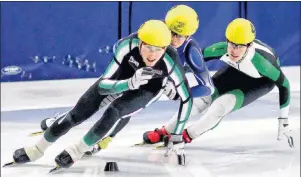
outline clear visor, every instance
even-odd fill
[[[172,31],[171,33],[173,38],[174,37],[180,39],[185,39],[186,37],[187,36],[180,35]]]
[[[250,45],[241,44],[237,44],[233,43],[228,40],[227,41],[228,46],[229,46],[234,49],[241,49],[245,47],[248,47]]]
[[[146,48],[151,52],[160,52],[166,48],[164,47],[159,47],[147,44],[144,42],[142,42],[142,45]]]

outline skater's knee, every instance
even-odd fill
[[[106,119],[102,120],[104,121],[104,126],[107,128],[111,128],[114,124],[120,117],[120,112],[116,107],[112,106],[110,106],[105,112],[103,116]]]
[[[86,115],[82,113],[80,114],[72,110],[69,112],[69,116],[67,117],[66,118],[66,122],[70,122],[69,123],[71,126],[72,127],[76,126],[80,124],[84,121],[88,119],[88,115],[87,117]]]
[[[210,115],[211,119],[216,119],[218,120],[225,115],[238,108],[238,107],[241,103],[241,99],[239,99],[236,95],[231,93],[227,93],[227,94],[222,95],[215,100],[213,102],[209,108],[206,114]]]
[[[99,119],[91,130],[94,131],[92,132],[99,136],[101,135],[101,136],[106,133],[113,127],[115,123],[119,118],[119,111],[114,107],[111,106],[107,108],[107,109],[104,113],[100,120]]]
[[[119,110],[114,107],[115,106],[111,106],[109,107],[108,107],[100,121],[102,122],[102,128],[106,129],[110,129],[119,118],[120,117],[119,114]]]
[[[194,98],[193,102],[193,106],[191,112],[190,117],[192,117],[200,114],[210,106],[212,102],[211,96],[206,96],[208,97],[200,97]]]

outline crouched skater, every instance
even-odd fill
[[[179,61],[179,56],[176,50],[169,45],[171,41],[171,32],[165,23],[159,20],[149,20],[142,25],[137,32],[117,42],[114,52],[114,57],[104,73],[80,98],[75,107],[59,118],[45,131],[41,139],[33,145],[18,149],[13,153],[13,162],[5,165],[18,164],[22,164],[35,161],[42,157],[46,149],[62,136],[66,134],[71,128],[80,124],[92,116],[99,108],[100,103],[109,95],[119,95],[108,107],[102,116],[94,125],[80,140],[57,155],[55,159],[57,166],[54,170],[71,167],[74,163],[82,158],[85,152],[90,150],[114,125],[120,119],[124,119],[137,113],[158,99],[161,95],[168,79],[173,83],[180,98],[179,112],[178,116],[177,125],[171,134],[170,141],[171,150],[176,151],[181,158],[179,162],[181,165],[185,165],[184,147],[184,143],[182,139],[182,132],[184,128],[191,111],[192,103],[192,99],[188,83],[181,65]]]

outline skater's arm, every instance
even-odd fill
[[[222,56],[227,53],[227,42],[217,42],[219,43],[215,43],[205,48],[204,48],[202,52],[204,57],[204,61],[206,62],[213,59],[218,59]]]
[[[99,94],[104,95],[109,95],[114,94],[121,93],[125,91],[129,90],[128,84],[128,80],[116,80],[104,79],[99,82]]]
[[[127,79],[121,80],[116,79],[121,69],[121,64],[124,57],[128,52],[129,54],[130,49],[129,47],[130,39],[125,39],[121,41],[116,42],[118,43],[114,45],[114,54],[113,58],[110,63],[103,75],[102,78],[99,83],[99,93],[102,95],[121,93],[125,91],[129,90],[128,84],[128,80]]]
[[[198,84],[195,86],[191,88],[192,97],[202,97],[212,95],[214,91],[214,88],[212,80],[205,62],[204,63],[204,58],[200,49],[200,48],[197,43],[193,40],[191,40],[187,45],[185,49],[185,57],[188,64],[192,70]]]
[[[289,113],[290,95],[290,86],[289,82],[287,78],[282,71],[279,65],[273,64],[267,60],[261,55],[259,53],[255,53],[255,57],[252,60],[253,63],[258,70],[260,74],[274,81],[279,90],[279,94],[280,112],[280,117],[283,118],[288,118]]]
[[[171,53],[165,55],[164,60],[167,65],[168,70],[170,75],[169,76],[172,81],[173,81],[177,92],[181,100],[181,102],[178,113],[177,123],[174,130],[173,130],[172,134],[181,134],[184,128],[190,114],[192,106],[192,99],[190,91],[183,69],[177,61],[179,61],[178,55],[173,53]]]

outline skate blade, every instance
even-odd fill
[[[139,142],[141,143],[137,143],[131,146],[132,147],[143,146],[147,144],[144,142]]]
[[[29,134],[29,137],[38,136],[38,135],[42,135],[45,131],[40,131],[36,132]]]
[[[288,143],[291,148],[294,148],[294,142],[292,137],[290,136],[288,139]]]
[[[159,145],[154,148],[158,150],[161,149],[165,149],[167,146],[166,147],[163,143],[162,145]]]
[[[49,174],[53,174],[59,172],[63,170],[63,168],[58,165],[57,166],[49,171]]]
[[[153,147],[154,145],[155,144],[150,144],[143,142],[139,142],[141,143],[137,143],[131,146],[132,147]]]
[[[11,167],[17,165],[17,163],[13,161],[14,162],[10,162],[3,165],[3,169],[5,167]]]
[[[131,146],[132,147],[154,147],[154,145],[156,145],[155,149],[161,149],[165,147],[164,144],[160,145],[158,145],[158,143],[153,144],[149,144],[144,142],[139,142],[141,143],[137,143]]]
[[[177,157],[178,161],[178,165],[185,166],[186,166],[186,158],[185,154],[178,154]]]

